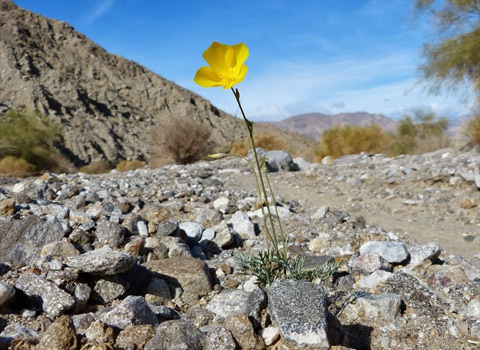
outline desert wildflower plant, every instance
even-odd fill
[[[220,87],[231,90],[235,98],[248,131],[254,159],[250,162],[255,177],[257,190],[261,207],[266,239],[267,250],[255,255],[241,253],[234,256],[236,260],[246,272],[256,276],[261,287],[268,288],[275,280],[283,278],[302,279],[322,281],[326,279],[338,269],[338,264],[325,264],[312,270],[304,270],[304,259],[297,255],[293,256],[288,253],[288,239],[284,232],[279,216],[274,193],[269,180],[264,159],[259,159],[255,144],[253,129],[253,122],[246,118],[240,99],[240,92],[234,86],[244,80],[248,67],[244,64],[249,55],[249,50],[243,42],[232,46],[216,42],[213,42],[209,48],[202,55],[209,65],[199,68],[193,80],[202,87]]]

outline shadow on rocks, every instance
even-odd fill
[[[327,336],[331,346],[339,345],[358,350],[371,350],[371,335],[373,328],[359,324],[343,325],[340,322],[332,313],[328,312],[327,317],[329,327]]]

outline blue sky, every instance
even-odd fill
[[[246,63],[250,69],[244,81],[238,85],[247,116],[254,120],[279,120],[293,115],[312,112],[335,113],[364,111],[383,114],[396,119],[413,108],[430,108],[444,116],[455,117],[468,113],[469,102],[464,96],[447,94],[431,96],[419,81],[417,72],[422,44],[435,37],[426,17],[413,22],[411,13],[413,0],[215,0],[208,1],[192,0],[87,0],[76,1],[54,0],[14,0],[17,5],[50,18],[65,21],[110,52],[135,61],[170,80],[205,97],[218,107],[231,114],[240,115],[230,91],[219,88],[201,88],[192,81],[197,69],[204,64],[202,53],[214,41],[230,44],[243,42],[250,48],[250,56]]]

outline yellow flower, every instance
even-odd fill
[[[204,58],[210,66],[201,67],[197,72],[194,79],[196,83],[203,87],[214,87],[223,86],[224,90],[232,87],[243,80],[247,72],[248,68],[244,63],[248,57],[249,51],[244,43],[237,44],[232,46],[227,45],[216,42],[213,42],[209,48],[204,52],[203,56]]]

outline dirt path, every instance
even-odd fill
[[[480,221],[476,221],[479,217],[479,207],[471,209],[465,215],[465,211],[450,209],[458,207],[458,194],[443,192],[439,195],[439,202],[445,201],[436,208],[414,203],[406,205],[404,199],[394,196],[379,199],[379,192],[385,189],[375,188],[363,192],[359,195],[349,191],[349,186],[338,182],[327,184],[328,179],[323,180],[301,172],[296,173],[272,173],[270,177],[277,197],[287,201],[295,199],[299,201],[307,214],[313,214],[321,207],[328,207],[345,211],[354,216],[362,215],[370,226],[377,225],[402,237],[408,241],[412,240],[421,244],[434,241],[439,243],[446,252],[464,257],[480,268]],[[230,174],[223,177],[226,189],[254,189],[254,183],[251,174]],[[425,189],[421,185],[409,187],[410,192],[420,192]],[[478,193],[471,193],[478,197]]]

